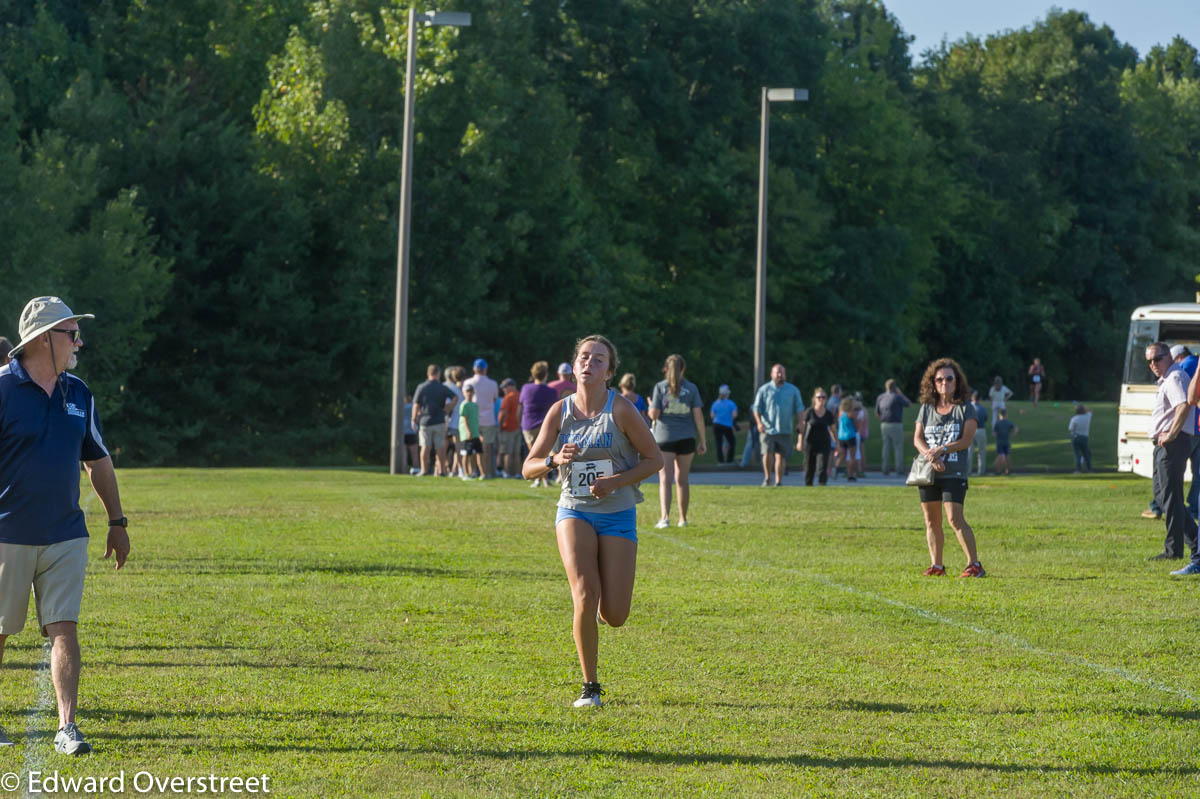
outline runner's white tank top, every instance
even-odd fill
[[[581,448],[575,462],[612,460],[614,473],[622,473],[635,467],[640,459],[639,453],[618,426],[613,417],[613,406],[617,391],[609,389],[606,403],[602,411],[593,419],[577,419],[573,412],[575,395],[571,395],[563,400],[558,439],[553,451],[558,452],[566,443],[575,443]],[[560,480],[563,488],[558,503],[559,507],[599,513],[613,513],[626,510],[643,501],[642,493],[634,486],[623,486],[601,500],[591,496],[572,496],[572,470],[570,465],[559,466]]]

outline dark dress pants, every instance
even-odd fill
[[[826,485],[828,478],[828,461],[831,450],[829,447],[818,449],[806,441],[805,448],[805,486],[812,486],[814,482],[814,475],[818,477],[820,485]]]
[[[1197,524],[1187,511],[1184,484],[1184,473],[1189,464],[1189,457],[1192,453],[1193,437],[1182,433],[1165,446],[1154,446],[1154,472],[1153,483],[1155,499],[1163,511],[1166,524],[1166,535],[1164,543],[1164,551],[1168,556],[1176,558],[1184,556],[1184,544],[1193,554],[1197,552]]]

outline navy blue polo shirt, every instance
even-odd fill
[[[79,506],[80,462],[102,459],[109,454],[103,443],[92,395],[84,381],[65,372],[50,397],[25,371],[17,359],[0,369],[0,543],[42,546],[88,536],[84,515]]]

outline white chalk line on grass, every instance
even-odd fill
[[[47,747],[37,738],[37,731],[44,726],[46,718],[54,708],[54,694],[50,669],[51,644],[48,638],[43,645],[41,659],[36,669],[35,683],[37,695],[33,707],[28,711],[25,735],[22,779],[26,787],[24,795],[26,799],[41,795],[30,793],[28,776],[32,771],[45,772]]]
[[[35,671],[35,681],[36,695],[34,705],[27,711],[22,775],[25,786],[24,799],[42,795],[30,793],[28,775],[33,771],[45,772],[46,756],[49,747],[37,740],[37,732],[44,727],[47,719],[53,717],[53,727],[57,731],[58,717],[51,670],[52,644],[48,637],[42,645],[42,656]],[[86,515],[96,497],[94,490],[83,498],[81,509]]]
[[[1200,697],[1184,689],[1174,687],[1125,669],[1096,663],[1080,656],[1044,649],[1009,633],[998,632],[869,591],[840,583],[820,574],[806,574],[796,569],[746,558],[734,553],[696,547],[669,535],[647,531],[651,535],[679,547],[704,555],[731,560],[736,559],[755,568],[764,568],[791,574],[849,594],[872,600],[913,614],[930,621],[974,633],[991,640],[1002,641],[1011,647],[1039,657],[1056,660],[1182,698],[1194,703],[1200,703]]]

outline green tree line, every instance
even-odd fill
[[[834,382],[873,395],[890,376],[912,390],[927,359],[950,354],[980,387],[999,373],[1015,388],[1035,355],[1046,364],[1052,398],[1114,396],[1130,312],[1139,303],[1191,300],[1200,229],[1200,55],[1181,37],[1141,55],[1080,12],[1055,10],[1023,29],[914,54],[901,23],[877,0],[633,0],[617,3],[534,0],[460,0],[474,18],[470,28],[420,27],[418,35],[408,386],[422,379],[425,364],[489,359],[493,375],[523,378],[533,360],[566,361],[576,337],[599,330],[618,343],[623,363],[648,391],[668,353],[681,352],[705,395],[727,382],[743,404],[750,396],[760,87],[807,87],[811,100],[772,110],[767,352],[804,391]],[[0,8],[0,331],[13,336],[22,304],[34,294],[59,293],[77,310],[94,312],[78,373],[96,388],[109,442],[122,464],[379,463],[387,458],[407,8],[386,0],[11,0]]]

